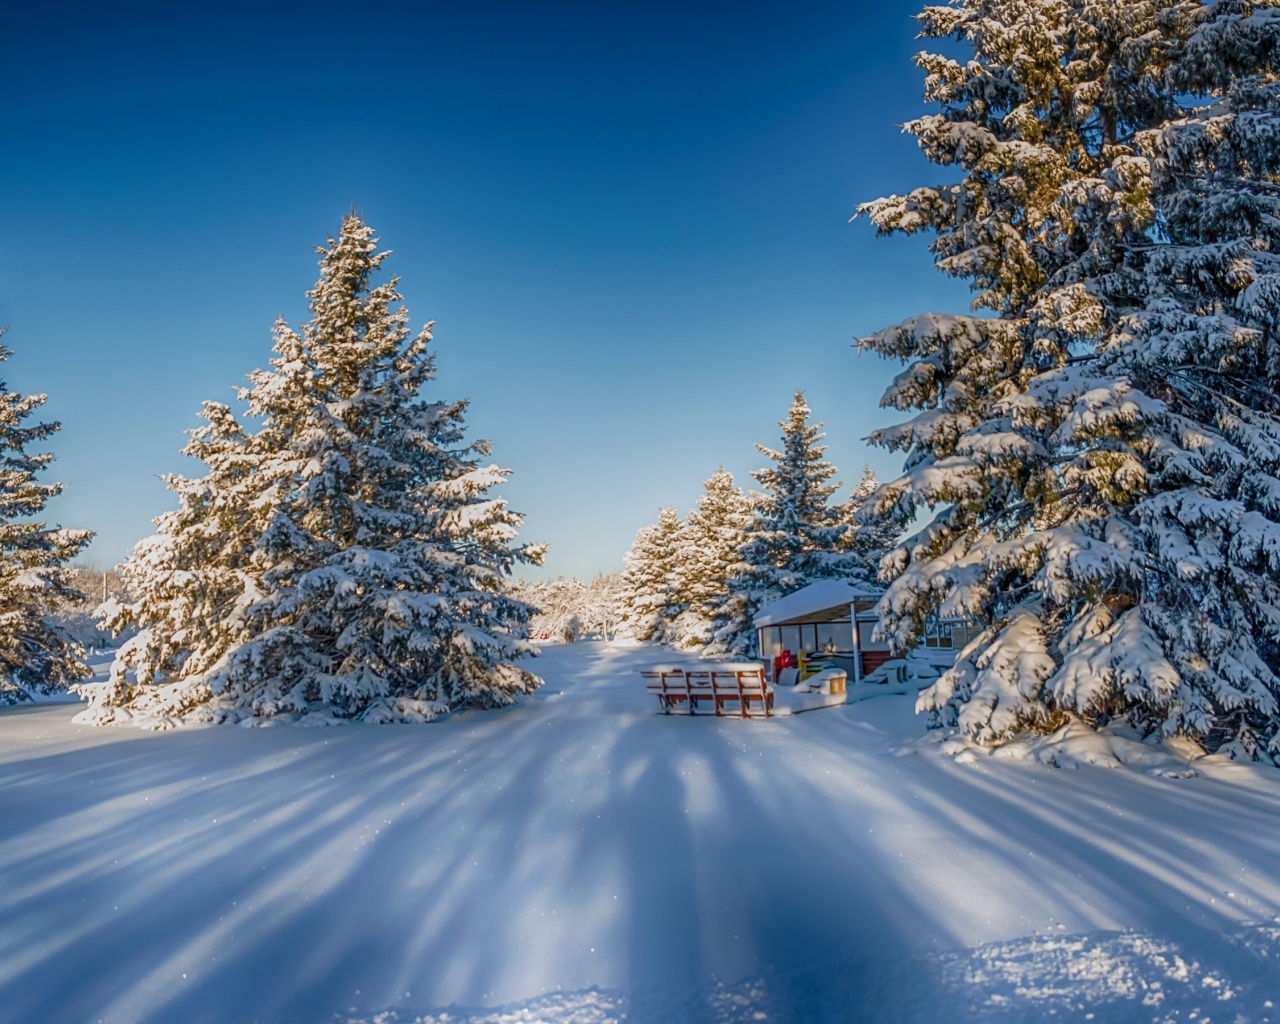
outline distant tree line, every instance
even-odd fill
[[[528,630],[532,639],[571,642],[581,639],[598,639],[608,641],[616,637],[624,610],[622,573],[600,574],[587,581],[572,577],[557,576],[553,579],[533,581],[518,579],[512,582],[512,594],[531,608]]]
[[[802,392],[797,391],[782,429],[780,449],[755,446],[770,462],[752,474],[761,489],[744,493],[722,467],[704,482],[704,493],[683,520],[674,508],[661,509],[656,523],[640,529],[626,558],[622,584],[622,630],[630,637],[712,656],[757,657],[759,641],[751,620],[761,607],[818,580],[851,579],[874,587],[879,560],[891,546],[899,527],[888,517],[868,516],[864,507],[878,485],[869,466],[847,499],[832,501],[841,484],[831,482],[838,470],[825,459],[820,426],[809,423],[810,411]]]

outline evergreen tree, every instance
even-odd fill
[[[684,609],[678,602],[682,588],[679,554],[683,524],[674,508],[662,508],[656,523],[643,527],[638,531],[631,550],[626,554],[623,578],[622,617],[620,629],[633,639],[660,643],[669,642],[672,636],[672,621]]]
[[[678,603],[685,607],[677,617],[672,631],[675,645],[690,649],[703,649],[710,643],[716,610],[728,595],[729,581],[738,571],[740,549],[747,539],[747,532],[753,523],[752,500],[734,484],[733,477],[721,467],[703,483],[704,492],[686,518],[677,553],[682,587]]]
[[[759,445],[755,447],[775,464],[751,473],[764,490],[756,495],[756,523],[748,563],[762,567],[764,577],[785,592],[812,580],[841,574],[844,567],[834,556],[847,529],[829,500],[841,485],[828,482],[837,469],[825,460],[820,425],[809,424],[810,409],[797,389],[786,421],[779,421],[783,443],[781,452]]]
[[[841,549],[857,555],[856,569],[851,574],[869,585],[874,585],[880,562],[894,547],[902,528],[890,517],[877,514],[872,499],[880,486],[870,465],[864,467],[862,476],[847,500],[839,506],[838,515],[847,528]]]
[[[29,453],[28,448],[43,441],[61,429],[59,422],[27,423],[28,417],[47,400],[44,394],[22,396],[0,381],[0,705],[27,700],[34,694],[59,690],[88,674],[79,642],[57,622],[54,612],[58,605],[82,597],[69,584],[65,564],[82,550],[94,535],[89,531],[50,527],[34,518],[42,513],[48,501],[62,491],[62,483],[38,483],[37,476],[54,460],[52,453]],[[0,344],[0,363],[10,358],[10,350]]]
[[[971,281],[982,316],[922,316],[863,340],[862,345],[909,364],[886,393],[885,404],[918,414],[872,440],[907,454],[905,475],[877,492],[875,509],[902,523],[924,506],[937,511],[886,563],[893,582],[880,608],[888,634],[898,645],[912,644],[931,615],[968,617],[986,628],[919,704],[981,742],[995,742],[1022,728],[1050,728],[1068,714],[1094,723],[1121,715],[1145,731],[1185,735],[1250,756],[1277,756],[1280,616],[1280,442],[1276,185],[1280,177],[1280,15],[1276,3],[1061,0],[959,0],[919,15],[925,37],[957,37],[972,53],[972,60],[922,53],[926,99],[942,108],[906,126],[932,161],[961,168],[960,182],[872,202],[861,209],[882,232],[931,230],[938,267]]]
[[[200,413],[206,424],[192,432],[182,454],[203,462],[208,473],[200,479],[168,474],[164,482],[178,497],[179,507],[156,518],[158,533],[141,541],[120,568],[129,598],[108,600],[101,608],[105,626],[118,635],[129,635],[118,651],[108,682],[83,687],[92,707],[81,715],[83,721],[104,722],[132,717],[133,711],[168,716],[184,714],[210,700],[209,681],[224,671],[227,654],[253,635],[246,614],[262,592],[262,571],[250,558],[281,495],[283,480],[267,478],[268,463],[226,404],[205,402]]]
[[[852,530],[829,500],[840,486],[829,482],[837,470],[825,460],[820,425],[809,424],[810,411],[800,390],[796,392],[786,421],[780,421],[783,445],[779,452],[758,444],[756,448],[774,463],[751,474],[764,488],[754,495],[753,518],[725,594],[716,602],[713,613],[712,639],[707,654],[756,657],[759,643],[751,620],[759,608],[819,579],[863,577],[869,572],[858,556],[847,549],[847,536]]]
[[[412,336],[395,278],[375,286],[371,281],[385,259],[370,229],[353,212],[320,253],[321,276],[310,297],[311,318],[298,332],[278,321],[271,368],[253,373],[239,395],[259,429],[245,429],[226,406],[209,404],[186,452],[202,461],[209,472],[199,480],[169,479],[181,507],[156,521],[161,533],[138,547],[127,569],[138,599],[113,610],[112,625],[140,630],[122,649],[107,684],[86,688],[92,702],[84,720],[107,721],[140,712],[153,724],[181,716],[207,721],[300,714],[369,721],[424,721],[461,706],[501,706],[540,681],[514,662],[533,650],[522,637],[529,610],[510,596],[505,579],[517,561],[539,562],[540,546],[512,547],[521,518],[490,493],[508,473],[484,462],[489,443],[463,441],[464,401],[427,401],[420,392],[435,376],[430,324]]]

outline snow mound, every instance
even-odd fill
[[[959,1020],[978,1022],[1019,1021],[1052,1017],[1129,1024],[1196,1020],[1231,1021],[1237,1024],[1272,1021],[1277,1019],[1275,966],[1280,953],[1280,921],[1252,925],[1234,935],[1216,940],[1180,943],[1135,932],[1033,937],[988,945],[939,958],[943,987],[961,996]]]
[[[272,714],[256,714],[227,704],[212,702],[201,704],[185,714],[170,714],[161,709],[133,709],[94,702],[74,717],[74,724],[100,726],[131,726],[153,731],[226,725],[237,725],[243,728],[264,728],[288,725],[306,728],[340,726],[359,722],[367,724],[420,724],[434,722],[451,710],[445,702],[419,700],[407,697],[380,698],[371,703],[362,714],[354,718],[338,714],[331,705],[315,704],[300,712],[284,712]],[[95,684],[84,684],[76,689],[80,692],[90,692]]]
[[[1114,723],[1096,730],[1075,718],[1053,732],[1045,735],[1025,735],[997,746],[985,746],[975,743],[955,728],[933,730],[921,737],[895,749],[896,754],[907,755],[930,752],[951,757],[959,764],[974,763],[987,758],[1012,761],[1031,761],[1065,769],[1075,769],[1084,764],[1113,768],[1128,767],[1142,770],[1153,776],[1176,778],[1198,777],[1202,771],[1191,763],[1205,756],[1194,742],[1181,738],[1162,739],[1144,738],[1130,726]]]
[[[1225,1020],[1238,1024],[1265,1024],[1276,1019],[1275,967],[1280,961],[1280,920],[1248,926],[1231,936],[1189,936],[1182,942],[1134,931],[1038,935],[973,948],[873,964],[819,963],[802,970],[753,976],[731,985],[718,982],[705,990],[680,994],[593,989],[554,994],[490,1009],[453,1008],[413,1012],[398,1010],[333,1016],[324,1024],[619,1024],[632,1021],[743,1024],[758,1022],[846,1020],[855,1008],[877,1020],[975,1024],[1054,1019],[1135,1024]],[[931,1003],[940,994],[945,996],[945,1010]],[[921,991],[932,991],[934,997],[921,1001]]]
[[[874,698],[896,696],[908,696],[915,697],[919,690],[918,684],[913,680],[899,683],[871,683],[851,684],[848,688],[848,698],[847,703],[857,703]]]
[[[492,1009],[470,1010],[455,1008],[431,1012],[407,1014],[396,1010],[387,1010],[370,1016],[343,1014],[331,1018],[329,1024],[616,1024],[625,1018],[625,1000],[617,994],[591,989],[581,992],[549,995],[525,1002]]]

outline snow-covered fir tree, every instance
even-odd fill
[[[868,565],[850,543],[851,526],[830,499],[840,485],[830,481],[837,471],[826,459],[820,426],[809,422],[810,410],[800,390],[796,392],[786,421],[779,421],[783,443],[780,451],[757,444],[756,448],[774,463],[752,473],[763,489],[753,495],[752,520],[725,593],[716,600],[712,616],[711,642],[705,653],[756,657],[758,640],[751,620],[760,607],[820,579],[847,578],[873,582],[875,567]]]
[[[863,468],[862,476],[847,500],[840,504],[837,511],[841,521],[848,527],[843,539],[842,549],[856,554],[863,577],[875,577],[883,558],[892,551],[902,527],[889,516],[877,514],[872,499],[880,487],[872,468],[868,465]]]
[[[252,554],[285,490],[284,460],[269,461],[224,403],[205,402],[200,413],[206,424],[192,432],[183,453],[205,464],[206,475],[197,479],[170,474],[163,479],[178,498],[178,508],[157,518],[158,534],[141,541],[120,568],[129,598],[109,600],[103,604],[104,626],[127,638],[118,651],[109,682],[82,687],[92,702],[85,721],[108,721],[130,717],[135,710],[167,716],[184,713],[206,702],[211,692],[205,678],[222,671],[229,652],[253,635],[246,614],[262,591],[262,571]]]
[[[926,99],[941,108],[907,125],[930,160],[960,169],[957,182],[876,201],[861,208],[881,232],[931,231],[938,268],[972,282],[978,316],[923,315],[863,340],[861,345],[908,364],[886,393],[884,404],[916,413],[903,424],[877,432],[874,442],[906,453],[905,475],[879,489],[875,509],[905,524],[922,507],[936,512],[886,563],[893,581],[880,607],[888,634],[899,645],[913,644],[930,616],[962,616],[984,627],[950,672],[921,696],[920,707],[980,742],[996,742],[1023,728],[1049,728],[1069,715],[1095,723],[1121,715],[1146,732],[1183,735],[1250,757],[1279,757],[1280,543],[1280,255],[1280,3],[1228,0],[1210,4],[1148,0],[956,0],[918,16],[924,37],[959,39],[969,58],[921,53]]]
[[[297,331],[278,321],[270,369],[255,372],[239,395],[255,428],[240,423],[228,407],[210,403],[185,452],[206,465],[205,477],[168,479],[180,507],[157,520],[160,534],[138,546],[126,569],[136,600],[113,609],[112,626],[139,630],[122,648],[108,683],[83,687],[92,702],[82,719],[102,722],[139,715],[152,725],[181,718],[210,721],[306,714],[334,720],[425,721],[454,708],[502,706],[540,681],[517,661],[534,650],[523,637],[528,609],[510,595],[506,578],[517,561],[540,562],[542,548],[513,544],[521,518],[491,493],[509,472],[487,464],[488,442],[464,440],[465,401],[428,400],[421,392],[435,376],[430,324],[412,335],[395,279],[373,284],[385,258],[370,228],[353,212],[320,253],[321,274],[310,296],[311,319]]]
[[[683,589],[680,559],[681,537],[684,525],[675,508],[662,508],[656,523],[641,528],[624,560],[621,631],[636,641],[670,642],[673,636],[673,620],[684,610],[679,598]]]
[[[681,590],[676,602],[684,608],[676,614],[671,632],[673,644],[682,648],[702,650],[711,642],[715,613],[728,595],[729,579],[737,574],[741,549],[754,522],[752,501],[734,482],[732,475],[721,467],[703,483],[704,491],[686,517],[684,528],[678,537],[677,560],[680,565]]]
[[[45,394],[20,395],[0,380],[0,704],[14,703],[57,690],[88,675],[80,644],[56,619],[57,608],[80,597],[68,581],[65,565],[91,541],[92,532],[52,527],[37,519],[49,500],[63,490],[60,482],[42,483],[37,478],[55,458],[51,453],[29,451],[61,429],[58,422],[29,423],[29,417],[47,400]],[[0,344],[0,362],[7,361],[12,351]]]

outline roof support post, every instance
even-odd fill
[[[854,684],[862,682],[862,662],[860,644],[860,632],[857,614],[856,602],[851,602],[850,607],[850,614],[852,629],[854,660]]]

